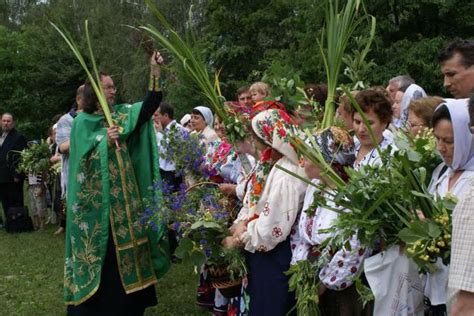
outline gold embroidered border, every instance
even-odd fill
[[[135,245],[139,246],[149,242],[148,238],[146,237],[145,237],[133,242],[133,241],[125,243],[120,245],[116,245],[116,249],[119,251],[126,250],[131,248],[135,246]]]
[[[134,258],[136,269],[137,276],[140,283],[143,283],[142,275],[139,263],[137,251],[138,247],[133,228],[133,224],[129,201],[128,198],[128,191],[126,185],[125,170],[121,170],[121,167],[125,168],[123,161],[121,151],[121,147],[120,150],[116,150],[116,154],[119,166],[119,170],[122,187],[125,203],[125,208],[127,215],[130,237],[132,241],[134,250]],[[129,168],[132,173],[130,177],[135,178],[135,176],[133,172],[133,168]],[[125,150],[127,145],[123,145]],[[136,184],[136,179],[135,182]]]
[[[148,242],[148,237],[141,238],[139,242],[135,238],[131,213],[127,193],[126,182],[121,171],[119,170],[120,176],[120,181],[122,185],[123,195],[124,193],[125,206],[130,234],[131,242],[125,244],[127,249],[134,248],[133,255],[134,253],[135,268],[136,266],[135,272],[139,281],[131,285],[127,285],[124,283],[123,274],[120,263],[120,259],[119,250],[124,250],[122,246],[118,249],[116,234],[114,224],[113,211],[109,208],[109,216],[112,233],[116,251],[117,264],[122,285],[126,292],[129,293],[142,289],[157,281],[153,268],[153,264],[150,265],[152,276],[144,281],[143,279],[141,265],[140,267],[137,253],[138,249],[138,245]],[[121,164],[125,168],[120,151],[115,153],[119,154],[115,156],[122,161],[119,162],[119,169]],[[133,288],[138,284],[144,284],[142,283],[148,280],[153,280],[148,284]],[[132,177],[135,178],[133,167],[130,171],[132,172]],[[150,264],[152,262],[150,253],[148,257],[149,257]],[[131,287],[133,289],[126,290]],[[122,146],[126,146],[124,143]],[[137,192],[138,196],[139,192]]]
[[[157,283],[157,280],[153,272],[152,276],[144,280],[142,280],[142,283],[138,282],[137,282],[126,287],[125,290],[126,294],[130,294],[146,288]]]
[[[76,306],[81,304],[83,303],[94,295],[97,291],[100,285],[101,281],[101,277],[99,275],[99,281],[95,287],[85,296],[79,300],[77,301],[65,301],[65,304],[68,305],[72,305]]]

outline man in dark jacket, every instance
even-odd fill
[[[27,147],[27,143],[26,138],[15,129],[13,115],[9,113],[4,113],[1,118],[0,149],[0,198],[5,215],[9,207],[14,206],[23,206],[23,185],[24,175],[19,174],[15,171],[19,161],[19,155],[18,151],[20,151]],[[2,217],[0,215],[0,225],[2,221]]]

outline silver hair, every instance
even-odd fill
[[[408,75],[398,75],[400,76],[393,77],[393,78],[389,80],[389,84],[398,84],[399,88],[397,89],[400,91],[405,92],[406,90],[410,85],[415,83],[414,79],[412,78]]]

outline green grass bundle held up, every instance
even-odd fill
[[[100,75],[96,64],[94,55],[91,43],[89,30],[88,25],[88,20],[85,20],[85,31],[89,54],[90,59],[92,63],[92,72],[88,67],[81,53],[79,48],[72,38],[70,34],[66,31],[62,31],[57,25],[50,21],[50,23],[62,37],[70,48],[86,73],[89,81],[97,96],[100,105],[105,117],[106,121],[109,126],[113,126],[113,122],[109,106],[105,97],[105,94],[101,84],[100,83]]]
[[[331,126],[334,120],[334,102],[338,85],[338,79],[343,61],[344,54],[350,39],[357,28],[366,20],[370,19],[371,30],[369,34],[374,34],[375,28],[375,18],[365,14],[359,17],[358,14],[361,9],[362,4],[362,0],[348,0],[345,6],[339,12],[339,0],[327,0],[325,16],[326,23],[321,39],[317,41],[326,72],[328,91],[328,96],[325,103],[325,111],[322,123],[323,128]],[[373,41],[368,41],[369,46]]]

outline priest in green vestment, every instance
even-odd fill
[[[141,314],[147,306],[156,304],[154,286],[159,278],[168,270],[170,263],[166,227],[158,224],[154,230],[140,224],[139,220],[145,210],[143,199],[160,193],[150,190],[153,183],[159,180],[158,154],[154,128],[150,119],[158,107],[162,97],[159,87],[160,63],[162,59],[158,52],[151,59],[150,84],[143,103],[111,105],[112,116],[116,126],[111,128],[107,125],[92,87],[86,83],[84,93],[84,111],[75,118],[71,133],[67,206],[66,247],[64,293],[69,315],[89,315],[95,312],[116,310],[124,315]],[[115,88],[110,76],[101,74],[101,83],[109,103],[113,103]],[[150,295],[149,303],[141,297]],[[136,310],[127,312],[128,307]]]

